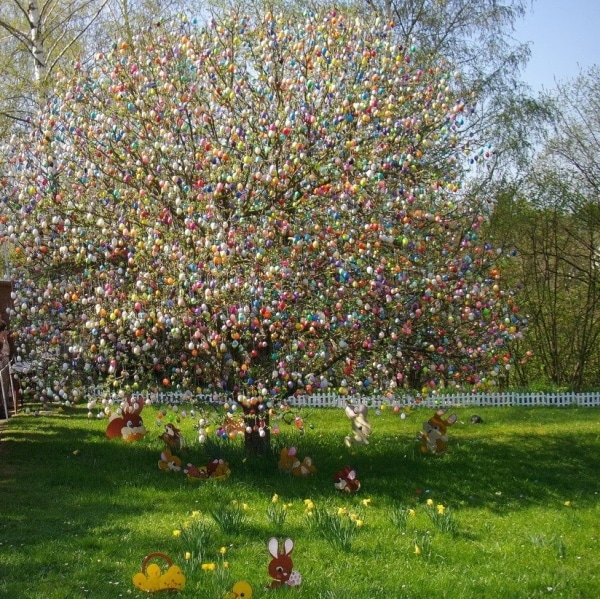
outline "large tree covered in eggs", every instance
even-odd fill
[[[203,26],[187,21],[159,24],[64,74],[27,143],[12,150],[19,217],[6,229],[18,249],[21,274],[14,297],[18,352],[46,364],[37,371],[41,393],[71,393],[71,387],[98,380],[227,392],[246,404],[324,389],[351,394],[393,394],[402,389],[433,390],[459,385],[476,386],[491,381],[510,359],[505,343],[517,332],[511,294],[503,289],[497,263],[500,256],[478,233],[485,216],[461,191],[461,140],[471,106],[456,94],[451,64],[396,44],[393,23],[360,21],[329,12],[296,20],[270,14],[257,21],[237,15]]]

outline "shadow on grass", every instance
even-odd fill
[[[299,436],[290,430],[273,439],[271,452],[262,456],[247,455],[240,442],[212,441],[203,445],[194,444],[179,453],[183,463],[205,464],[212,456],[229,460],[232,473],[229,481],[198,483],[188,481],[182,472],[164,473],[156,465],[164,445],[153,428],[146,438],[134,443],[105,439],[105,424],[73,415],[26,419],[6,428],[0,448],[0,500],[3,516],[0,526],[7,546],[19,544],[19,554],[41,568],[46,551],[56,540],[79,539],[80,547],[103,550],[102,538],[111,537],[127,551],[154,546],[158,533],[165,541],[166,548],[178,546],[170,533],[180,522],[153,521],[153,510],[164,512],[165,505],[172,504],[175,515],[199,509],[208,512],[213,505],[245,500],[249,490],[260,490],[267,502],[275,492],[284,500],[300,504],[307,498],[333,506],[343,501],[356,502],[373,495],[392,504],[407,505],[431,497],[447,505],[479,507],[502,513],[571,499],[590,504],[598,502],[600,450],[597,436],[574,433],[569,427],[541,435],[510,431],[494,438],[487,430],[456,426],[452,431],[448,454],[438,457],[421,454],[413,438],[419,423],[397,426],[392,433],[373,435],[370,445],[350,448],[344,447],[342,428]],[[278,472],[279,449],[296,444],[300,458],[311,456],[319,471],[302,479]],[[356,497],[340,496],[333,486],[332,474],[347,464],[355,468],[363,487]],[[148,525],[131,540],[127,529],[114,523],[113,514],[128,518],[148,517]],[[249,522],[241,530],[246,538],[264,538],[266,532],[277,534],[277,527]],[[301,523],[297,519],[286,526],[286,534],[300,534]]]
[[[499,440],[488,438],[461,439],[457,437],[451,440],[448,453],[441,456],[422,455],[415,443],[395,443],[389,439],[352,456],[352,463],[359,473],[365,493],[379,494],[405,502],[429,496],[443,503],[466,504],[493,509],[520,509],[532,504],[548,504],[548,502],[579,498],[592,504],[597,502],[600,491],[598,468],[600,461],[600,445],[592,439],[568,432],[549,434],[539,437],[533,435],[512,433]]]

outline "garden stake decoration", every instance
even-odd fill
[[[204,418],[200,418],[198,422],[197,431],[198,429],[198,441],[201,445],[206,442],[207,435],[207,431],[208,421]]]
[[[159,436],[160,439],[164,441],[171,450],[176,451],[184,448],[184,440],[182,435],[180,429],[176,427],[171,423],[167,423],[165,426],[165,430],[162,435]]]
[[[182,460],[177,456],[172,454],[170,449],[166,448],[161,454],[158,464],[159,469],[166,472],[173,472],[180,471],[182,466]]]
[[[350,404],[345,407],[345,412],[348,418],[350,418],[352,425],[352,435],[346,436],[345,439],[345,444],[349,447],[353,444],[369,444],[368,438],[371,432],[371,426],[367,418],[368,407],[363,404],[356,406]]]
[[[437,455],[444,453],[447,449],[448,436],[447,435],[447,428],[456,422],[457,417],[454,413],[444,420],[442,417],[447,410],[439,409],[429,420],[423,423],[423,429],[417,435],[417,440],[421,442],[420,449],[422,453],[429,453]]]
[[[144,399],[140,397],[138,398],[130,398],[122,402],[120,406],[120,412],[115,412],[111,417],[106,430],[106,436],[110,439],[121,437],[127,442],[131,442],[139,439],[146,435],[147,431],[143,424],[141,416],[141,412],[144,406]]]
[[[165,554],[156,552],[148,555],[143,559],[141,571],[133,576],[133,582],[137,589],[150,593],[162,591],[175,591],[183,589],[186,581],[185,576],[180,568],[172,563],[171,559]],[[152,560],[158,560],[166,562],[167,566],[167,570],[163,572],[159,564],[152,562]]]
[[[269,588],[290,587],[296,587],[301,584],[302,578],[299,572],[293,569],[293,563],[290,556],[294,547],[294,543],[291,538],[286,538],[283,547],[283,551],[279,552],[279,543],[277,538],[273,537],[268,541],[268,549],[272,558],[268,566],[268,572],[272,579]]]
[[[231,471],[230,470],[228,462],[219,458],[215,458],[210,460],[206,467],[208,478],[219,480],[223,480],[229,477]]]
[[[347,493],[352,493],[356,492],[360,489],[361,485],[360,481],[357,479],[355,470],[349,466],[346,466],[336,473],[333,476],[334,485],[337,490]]]
[[[278,464],[278,468],[283,472],[290,473],[296,477],[307,476],[317,471],[313,463],[311,458],[307,456],[302,460],[298,457],[296,447],[289,447],[281,450]]]
[[[307,456],[301,461],[298,459],[294,464],[291,471],[292,475],[299,477],[309,476],[311,474],[315,473],[317,469],[314,465],[310,457]]]
[[[251,599],[253,594],[253,590],[249,583],[245,581],[237,581],[233,586],[232,590],[224,595],[224,599]]]
[[[215,459],[210,460],[206,466],[199,467],[189,462],[183,472],[187,475],[188,480],[194,481],[198,481],[210,479],[217,480],[226,480],[231,473],[228,462],[222,459],[215,458]]]

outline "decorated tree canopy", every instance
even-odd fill
[[[236,15],[204,25],[186,20],[158,24],[58,78],[52,99],[24,144],[14,144],[11,156],[14,177],[3,190],[16,215],[2,230],[15,246],[18,275],[12,324],[21,356],[45,363],[38,371],[39,393],[54,395],[96,380],[222,390],[245,403],[334,387],[342,393],[393,393],[399,388],[434,390],[452,385],[483,385],[511,360],[504,343],[519,331],[512,294],[502,288],[498,263],[502,254],[479,237],[485,215],[461,193],[461,141],[471,107],[466,98],[456,97],[452,65],[396,43],[393,23],[360,21],[330,12],[295,20],[267,13],[260,22]]]

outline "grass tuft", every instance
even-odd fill
[[[246,504],[240,504],[236,499],[230,503],[220,504],[210,510],[210,514],[223,533],[229,535],[238,534],[242,532],[246,519],[245,509]]]
[[[448,508],[442,504],[436,504],[430,499],[425,506],[425,510],[434,527],[442,533],[447,533],[451,535],[456,535],[458,531],[458,524],[450,508]]]
[[[312,511],[306,514],[307,527],[319,535],[336,550],[344,552],[350,551],[353,543],[363,526],[365,519],[358,514],[353,512],[349,512],[344,508],[340,508],[335,514],[325,508],[315,507]]]
[[[415,510],[404,506],[395,505],[389,509],[387,516],[389,521],[393,526],[396,529],[402,532],[406,530],[408,522],[410,517],[415,515]]]

